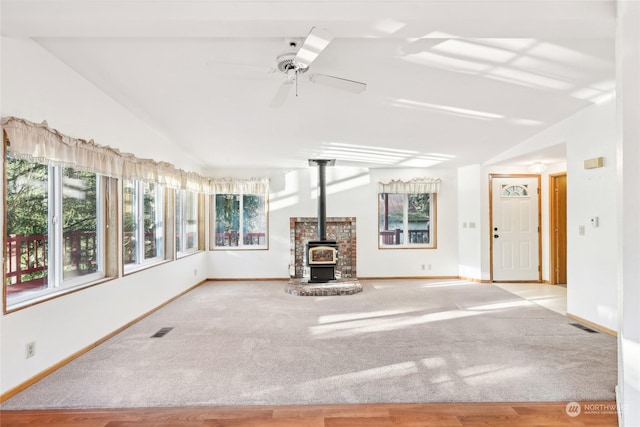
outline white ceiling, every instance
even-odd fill
[[[65,0],[2,0],[2,35],[32,38],[145,122],[188,151],[203,170],[212,171],[221,168],[306,168],[308,158],[337,158],[337,164],[370,167],[426,166],[438,164],[457,166],[489,160],[549,126],[611,94],[615,84],[614,49],[615,23],[615,1],[478,0],[474,1],[365,1]],[[285,76],[273,71],[276,55],[285,49],[289,38],[304,38],[313,26],[326,28],[336,37],[311,67],[311,71],[368,83],[363,94],[350,94],[299,79],[298,96],[291,96],[281,109],[268,106]]]

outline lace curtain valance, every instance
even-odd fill
[[[95,144],[92,140],[88,141],[67,136],[54,129],[50,129],[46,122],[38,124],[12,117],[2,118],[2,125],[8,136],[10,143],[9,151],[13,157],[34,161],[53,166],[67,166],[90,171],[110,176],[123,176],[122,154],[116,149]]]
[[[15,117],[2,118],[2,126],[9,138],[11,156],[50,165],[71,167],[113,177],[149,180],[174,188],[183,188],[198,192],[227,192],[237,189],[245,189],[244,193],[261,193],[268,192],[268,179],[238,180],[231,179],[215,180],[196,173],[182,170],[169,163],[139,158],[129,153],[123,153],[114,148],[99,145],[94,142],[70,137],[48,127],[46,121],[39,124]]]
[[[269,192],[269,181],[267,178],[237,179],[225,178],[223,179],[213,179],[211,182],[211,189],[213,193],[220,194],[263,194]]]
[[[413,194],[434,193],[438,193],[441,180],[438,178],[415,178],[408,181],[397,180],[393,180],[386,182],[379,182],[378,189],[378,193],[390,193]]]

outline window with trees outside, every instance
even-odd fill
[[[164,259],[164,210],[163,187],[154,182],[131,179],[123,179],[123,259],[126,271],[135,269],[138,267],[159,262]]]
[[[212,233],[211,240],[213,249],[268,249],[267,225],[267,194],[214,194],[212,198]]]
[[[106,187],[103,182],[109,179],[93,173],[60,166],[51,166],[17,158],[7,155],[5,164],[6,186],[6,243],[7,269],[5,277],[7,304],[9,306],[93,282],[105,277],[105,231]]]
[[[414,178],[408,181],[392,180],[388,182],[380,182],[378,188],[378,234],[379,248],[387,249],[404,248],[436,248],[436,202],[441,180],[437,178]]]
[[[176,192],[175,212],[176,249],[178,256],[182,256],[194,252],[198,250],[199,237],[198,204],[198,194],[193,191],[183,189]]]
[[[129,153],[122,153],[117,149],[67,135],[49,127],[46,122],[36,123],[18,117],[2,117],[2,126],[5,217],[3,291],[5,312],[20,309],[118,277],[122,271],[127,272],[171,258],[204,249],[204,192],[211,192],[210,178],[178,169],[166,162],[138,158]],[[183,186],[189,190],[172,190]]]

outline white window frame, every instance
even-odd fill
[[[239,192],[241,193],[223,193],[213,194],[211,198],[210,221],[211,225],[210,230],[210,245],[212,250],[263,250],[268,249],[269,237],[269,229],[268,225],[269,221],[269,211],[268,194],[250,193]],[[216,213],[216,195],[228,194],[238,196],[239,200],[239,209],[238,218],[239,223],[238,238],[238,246],[216,246],[216,226],[217,222]],[[260,196],[264,197],[264,207],[265,229],[264,244],[250,245],[244,243],[244,196]]]
[[[133,207],[135,215],[134,219],[135,223],[135,256],[136,262],[127,264],[124,264],[124,272],[128,273],[164,261],[164,225],[165,221],[164,216],[164,187],[155,182],[155,202],[156,234],[155,236],[158,253],[155,257],[145,258],[145,243],[144,222],[145,218],[144,203],[144,192],[145,182],[138,179],[129,179],[133,184]],[[124,194],[124,182],[123,184],[123,196]]]
[[[175,228],[177,233],[180,232],[180,245],[176,244],[176,256],[179,258],[199,251],[200,226],[199,209],[200,198],[197,192],[184,189],[176,190],[176,213],[175,218],[176,224]],[[191,247],[187,247],[187,215],[186,215],[188,203],[186,203],[187,199],[191,194],[194,198],[195,222],[195,234],[194,238],[195,246]],[[178,205],[181,208],[181,212],[177,212]],[[177,224],[179,220],[181,224]]]
[[[381,208],[378,204],[378,243],[379,249],[413,249],[417,248],[428,249],[433,249],[437,247],[436,242],[436,231],[437,223],[436,219],[437,193],[378,193],[378,203],[382,203],[381,198],[382,194],[403,195],[403,216],[402,243],[394,244],[385,244],[381,235],[380,212]],[[423,194],[429,194],[429,226],[428,230],[429,238],[429,243],[410,243],[409,220],[409,196],[414,195],[420,195]]]
[[[100,174],[96,174],[96,239],[97,243],[96,252],[96,262],[98,267],[96,272],[64,280],[64,237],[62,221],[63,209],[63,166],[48,166],[47,182],[48,186],[47,192],[48,206],[48,225],[47,238],[48,242],[47,279],[47,288],[6,299],[6,310],[14,309],[29,304],[47,299],[58,293],[64,293],[77,288],[86,287],[106,278],[105,256],[106,246],[105,217],[104,213],[105,199],[102,180],[103,178]]]

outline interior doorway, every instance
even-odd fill
[[[550,187],[549,196],[550,240],[550,284],[557,285],[567,285],[567,177],[566,172],[562,173],[549,175],[549,183]]]

